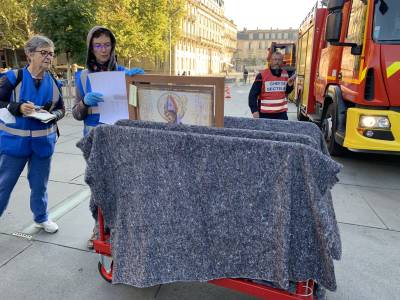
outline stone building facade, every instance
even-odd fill
[[[268,50],[272,42],[281,43],[296,43],[299,30],[290,28],[288,29],[274,29],[263,29],[249,30],[245,29],[237,33],[237,50],[234,55],[234,60],[236,71],[242,71],[245,65],[249,71],[257,71],[266,67],[266,58]]]
[[[169,58],[169,51],[165,53],[163,61],[158,60],[154,63],[146,62],[142,62],[141,66],[148,72],[168,74],[171,67],[171,75],[199,75],[220,74],[233,68],[233,55],[236,50],[237,42],[237,28],[233,21],[228,19],[224,15],[224,0],[186,0],[185,7],[185,16],[181,22],[180,26],[181,30],[181,35],[174,45],[172,45],[171,62]]]
[[[232,61],[233,55],[236,49],[236,42],[237,28],[235,24],[224,16],[224,0],[188,0],[186,4],[187,13],[181,24],[182,31],[182,35],[174,47],[173,54],[173,73],[182,75],[182,73],[194,75],[219,74],[229,70],[233,66]]]

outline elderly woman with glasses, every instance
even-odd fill
[[[57,137],[57,128],[56,121],[60,120],[66,114],[59,84],[49,71],[54,57],[54,43],[46,37],[38,35],[29,39],[25,46],[25,53],[29,64],[21,69],[8,71],[0,80],[0,216],[2,215],[8,204],[13,189],[26,164],[28,164],[27,178],[31,189],[30,204],[36,226],[42,228],[47,232],[53,233],[58,230],[57,224],[51,221],[48,216],[48,204],[47,185],[49,177],[51,160]],[[51,113],[53,119],[47,123],[35,118],[36,113]]]

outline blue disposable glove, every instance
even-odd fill
[[[132,68],[134,69],[126,70],[125,69],[125,74],[128,76],[139,75],[144,74],[144,70],[140,68]]]
[[[90,92],[86,94],[83,101],[88,106],[93,106],[97,105],[98,102],[104,102],[103,95],[100,93],[92,92]]]

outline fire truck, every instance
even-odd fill
[[[283,68],[288,71],[289,75],[290,74],[294,73],[296,65],[296,44],[294,43],[280,43],[272,42],[269,48],[268,47],[267,58],[267,67],[269,66],[272,54],[272,53],[276,52],[280,52],[283,56]]]
[[[295,89],[298,120],[310,120],[320,125],[331,155],[341,155],[346,148],[355,151],[400,154],[400,0],[327,0],[317,3],[300,26],[297,48],[297,77]]]

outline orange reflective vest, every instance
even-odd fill
[[[288,109],[288,105],[286,97],[286,88],[287,82],[289,78],[287,71],[283,69],[280,77],[274,76],[270,69],[268,68],[261,73],[262,77],[262,89],[261,93],[259,97],[260,111],[262,113],[275,113],[286,112]]]

